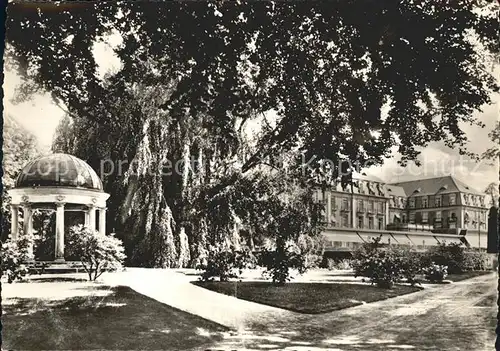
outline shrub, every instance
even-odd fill
[[[376,251],[373,255],[362,262],[364,276],[369,278],[371,282],[382,288],[391,288],[395,282],[401,280],[404,276],[402,267],[403,263],[400,255],[393,250],[389,249],[385,250]]]
[[[326,259],[325,268],[326,268],[330,269],[328,270],[348,270],[352,269],[352,260],[348,259],[336,259],[328,258]]]
[[[423,260],[423,264],[427,266],[434,263],[439,265],[448,267],[448,274],[459,274],[467,271],[480,270],[486,270],[488,266],[488,258],[487,254],[479,251],[465,248],[462,244],[453,243],[447,244],[442,242],[439,246],[430,249]]]
[[[442,265],[432,264],[427,268],[425,270],[425,278],[431,282],[441,282],[447,277],[448,273],[448,267]]]
[[[206,281],[214,280],[215,277],[218,277],[220,281],[227,281],[233,278],[238,278],[242,273],[243,269],[252,267],[255,263],[255,258],[250,250],[246,248],[238,251],[233,248],[223,248],[220,246],[210,246],[208,250],[208,256],[206,262],[199,264],[196,268],[203,271],[201,275],[200,279]]]
[[[82,225],[78,225],[70,228],[69,236],[67,242],[67,250],[69,255],[79,258],[83,266],[89,277],[89,280],[94,281],[106,271],[114,271],[122,268],[123,262],[126,257],[124,253],[124,248],[121,240],[114,237],[114,234],[104,235],[96,231]]]
[[[395,250],[400,257],[401,267],[403,277],[406,281],[412,285],[418,284],[419,282],[416,277],[423,272],[424,267],[422,263],[422,256],[421,254],[410,249],[398,249],[400,250]]]
[[[22,234],[17,240],[13,240],[9,237],[2,245],[2,249],[0,258],[1,260],[0,266],[1,268],[2,276],[6,275],[9,283],[22,279],[29,274],[28,263],[34,259],[32,251],[29,246],[33,246],[34,238]]]
[[[363,243],[360,247],[353,251],[353,259],[352,264],[354,271],[355,278],[359,276],[365,277],[371,277],[371,267],[369,262],[371,262],[371,258],[379,254],[381,249],[384,246],[380,243],[381,239],[381,235],[380,237],[374,238],[369,242]]]
[[[476,251],[471,250],[465,252],[464,261],[464,270],[469,271],[475,271],[488,270],[490,265],[489,264],[489,259],[487,254],[483,252]]]
[[[465,248],[462,244],[458,243],[448,243],[443,242],[429,250],[429,257],[427,258],[427,262],[431,261],[436,264],[442,266],[448,266],[448,274],[458,274],[466,271],[466,252]]]
[[[388,288],[392,287],[395,282],[404,280],[413,285],[418,283],[416,276],[422,272],[421,258],[420,254],[410,249],[402,249],[391,247],[384,247],[380,242],[380,238],[375,238],[371,242],[363,244],[360,248],[353,253],[354,259],[352,263],[355,277],[367,277],[373,283],[380,287]]]

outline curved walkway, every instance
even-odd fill
[[[105,283],[126,285],[145,295],[172,306],[236,329],[236,333],[229,335],[216,349],[261,350],[265,349],[286,350],[358,350],[362,349],[377,350],[396,350],[401,349],[424,350],[491,350],[495,339],[494,330],[496,319],[496,274],[493,273],[453,284],[429,287],[422,291],[356,307],[319,315],[305,315],[241,300],[204,289],[188,283],[197,278],[170,270],[132,269],[105,277]]]
[[[197,279],[197,275],[189,275],[177,272],[175,270],[165,269],[127,268],[127,271],[101,276],[104,283],[111,285],[125,285],[144,295],[171,306],[213,321],[233,329],[239,332],[244,332],[248,321],[254,321],[263,318],[283,318],[294,313],[285,310],[263,305],[221,294],[197,286],[189,282]]]

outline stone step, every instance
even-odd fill
[[[86,271],[80,261],[64,261],[60,262],[54,261],[38,261],[30,264],[29,267],[30,271],[34,274],[48,274],[71,273],[81,273]]]

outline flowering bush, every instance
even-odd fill
[[[449,274],[459,274],[467,271],[480,270],[486,270],[488,267],[488,258],[486,253],[477,251],[477,250],[468,249],[461,244],[455,243],[442,243],[438,246],[430,249],[427,253],[423,263],[425,267],[434,263],[438,265],[447,266]]]
[[[126,258],[121,240],[114,237],[114,234],[104,235],[96,231],[81,225],[71,227],[67,243],[67,254],[79,258],[83,266],[89,277],[89,280],[94,281],[106,271],[113,271],[122,268],[123,261]]]
[[[28,263],[34,259],[32,251],[30,248],[33,244],[34,238],[25,235],[21,235],[17,240],[13,240],[10,238],[2,244],[2,249],[0,258],[1,260],[0,266],[1,268],[2,276],[6,275],[9,283],[22,279],[29,274]]]
[[[442,266],[448,266],[448,274],[458,274],[467,271],[466,262],[466,255],[467,255],[465,247],[459,243],[449,243],[442,242],[437,247],[431,248],[428,252],[427,263],[431,262]]]
[[[441,282],[447,277],[448,273],[448,267],[443,265],[431,264],[432,265],[425,269],[425,275],[426,279],[432,282]]]
[[[382,250],[374,252],[374,254],[366,259],[361,264],[363,267],[363,276],[368,277],[372,283],[376,284],[378,287],[387,288],[391,288],[395,282],[404,278],[403,261],[401,256],[394,250],[389,249],[387,250]]]
[[[352,269],[352,260],[348,259],[343,259],[337,260],[330,258],[328,258],[325,263],[326,267],[330,270],[348,270]]]
[[[474,251],[466,251],[464,257],[464,262],[463,266],[464,270],[468,271],[472,271],[487,270],[489,265],[488,264],[488,256],[485,252]]]
[[[422,272],[421,258],[419,254],[409,249],[400,249],[392,247],[384,247],[380,242],[380,238],[374,238],[371,243],[366,243],[353,254],[354,259],[352,263],[355,277],[361,276],[369,278],[371,282],[380,287],[388,288],[392,287],[395,282],[403,280],[413,285],[418,283],[416,276]]]

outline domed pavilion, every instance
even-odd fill
[[[84,225],[94,230],[98,229],[102,235],[106,235],[106,202],[109,197],[103,190],[102,182],[94,170],[83,160],[68,154],[57,153],[38,158],[26,165],[19,174],[14,188],[8,191],[11,198],[11,211],[12,215],[11,226],[11,235],[14,240],[19,234],[19,208],[24,212],[23,232],[27,234],[33,234],[33,209],[56,210],[55,257],[56,262],[64,261],[64,251],[65,247],[64,218],[65,211],[80,211],[84,213]]]

